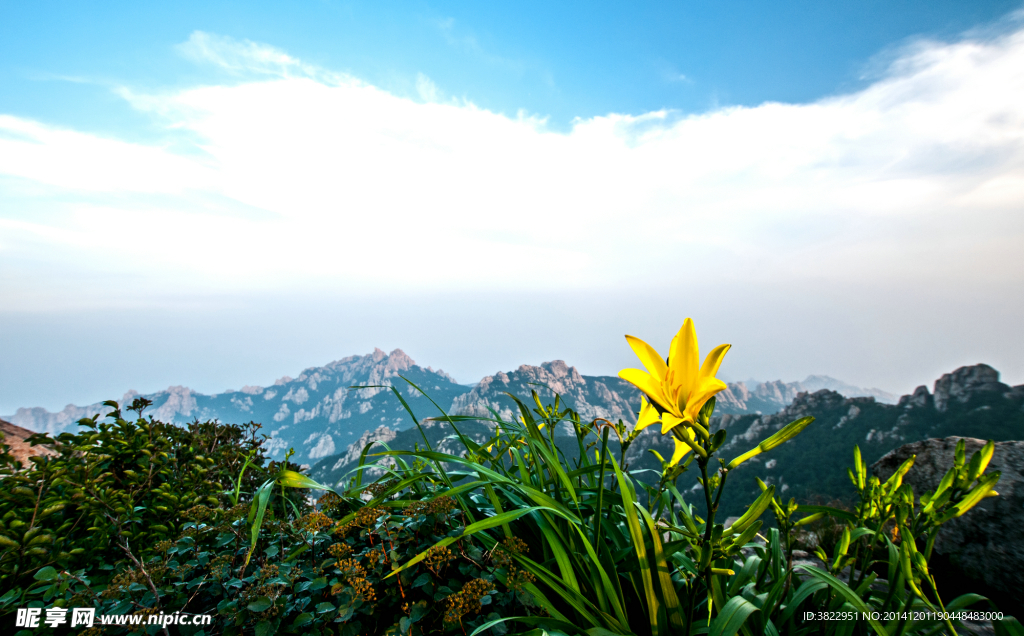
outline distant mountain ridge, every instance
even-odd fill
[[[145,397],[153,401],[153,407],[144,413],[167,422],[184,423],[194,419],[233,422],[254,421],[263,425],[261,432],[269,437],[266,447],[273,458],[281,459],[290,447],[297,451],[292,461],[307,464],[342,450],[366,431],[385,425],[402,429],[413,424],[388,388],[394,385],[417,411],[427,412],[430,402],[398,377],[405,376],[442,404],[449,404],[458,396],[469,391],[444,372],[420,366],[398,348],[388,354],[377,348],[372,354],[350,356],[323,366],[306,369],[295,378],[284,376],[269,387],[250,386],[214,395],[203,395],[180,385]],[[55,414],[42,409],[21,409],[6,419],[15,424],[37,431],[55,434],[72,427],[79,418],[108,414],[111,409],[99,403],[83,407],[69,406]],[[130,390],[121,398],[122,405],[140,395]],[[349,390],[354,385],[384,387]]]
[[[185,423],[194,419],[260,423],[269,439],[267,448],[273,458],[280,459],[290,447],[296,450],[293,461],[310,465],[325,457],[343,453],[363,435],[383,427],[403,431],[414,424],[388,387],[395,386],[420,418],[440,415],[436,408],[416,390],[398,377],[403,375],[418,386],[449,413],[488,416],[491,409],[507,417],[515,406],[505,392],[527,398],[533,389],[550,399],[554,391],[585,419],[602,418],[634,423],[639,404],[639,392],[631,385],[614,376],[586,376],[559,359],[536,366],[522,365],[517,370],[489,375],[473,385],[460,385],[446,372],[418,365],[399,348],[388,354],[379,349],[369,354],[349,356],[320,367],[305,368],[296,378],[284,376],[268,387],[248,386],[208,396],[179,385],[145,396],[154,404],[145,414],[167,422]],[[764,382],[750,389],[746,383],[731,383],[718,397],[720,414],[774,413],[788,406],[801,392],[821,386],[839,387],[856,396],[866,391],[824,376],[811,376],[803,382]],[[85,406],[70,405],[55,413],[42,408],[21,408],[5,419],[25,428],[54,435],[73,427],[80,418],[109,414],[111,409],[99,403]],[[122,406],[141,394],[129,390],[120,400]],[[354,385],[384,387],[350,390]]]
[[[845,470],[851,465],[853,446],[859,446],[865,461],[871,464],[890,451],[906,443],[932,438],[964,436],[1001,441],[1024,439],[1024,385],[1010,386],[1000,381],[999,372],[989,365],[978,364],[959,368],[938,378],[931,393],[926,386],[918,386],[913,393],[900,397],[896,404],[882,404],[873,397],[846,397],[832,390],[822,389],[812,393],[800,393],[792,403],[778,413],[759,415],[724,415],[715,425],[728,431],[728,438],[721,451],[727,456],[739,455],[792,421],[808,415],[816,418],[793,442],[781,445],[767,454],[749,460],[731,473],[729,502],[722,505],[732,506],[731,513],[738,511],[737,502],[751,500],[760,492],[753,478],[756,474],[767,483],[776,485],[785,496],[805,500],[813,497],[842,499],[853,492]],[[641,466],[646,460],[644,450],[665,442],[655,438],[629,451]]]
[[[894,404],[881,403],[872,396],[846,397],[831,389],[797,393],[794,400],[780,411],[761,414],[737,412],[726,405],[747,395],[733,385],[719,394],[711,430],[726,429],[729,437],[721,450],[726,459],[742,454],[793,420],[809,415],[817,418],[797,439],[745,463],[733,471],[722,507],[727,514],[737,514],[760,493],[755,475],[776,486],[785,499],[794,496],[803,502],[812,498],[841,499],[853,493],[845,471],[851,462],[854,445],[860,445],[863,457],[869,464],[900,445],[929,438],[957,435],[999,440],[1024,439],[1024,385],[1011,387],[999,381],[999,372],[986,364],[960,368],[935,380],[933,393],[923,385]],[[310,475],[325,484],[345,479],[357,463],[362,450],[370,441],[383,441],[392,449],[410,450],[416,445],[424,446],[419,430],[394,431],[383,427],[367,433],[342,453],[322,459],[311,468]],[[653,426],[642,433],[629,449],[626,459],[633,469],[649,469],[648,475],[657,474],[661,466],[648,451],[655,450],[667,458],[673,451],[672,441]],[[423,432],[435,450],[456,454],[463,451],[449,424],[435,421],[425,423]],[[460,422],[460,432],[479,443],[491,437],[491,426],[483,423]],[[796,388],[783,383],[765,383],[757,400],[776,395],[787,396]],[[514,386],[527,377],[522,366],[517,374],[508,374],[507,386]],[[558,444],[568,458],[575,457],[575,442]],[[497,377],[490,385],[506,386],[504,379]],[[691,478],[685,487],[700,488]],[[511,417],[511,411],[500,410],[503,417]],[[561,368],[550,362],[551,371]],[[485,394],[495,396],[492,388]]]

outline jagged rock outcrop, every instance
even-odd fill
[[[819,412],[849,405],[858,409],[850,413],[855,418],[859,412],[858,403],[874,403],[874,398],[847,398],[834,391],[823,389],[813,393],[799,393],[793,402],[777,413],[763,415],[750,422],[746,429],[742,431],[734,431],[727,448],[742,443],[748,444],[762,440],[793,420]]]
[[[635,422],[636,416],[635,411],[639,409],[639,392],[631,385],[616,377],[583,377],[575,367],[568,366],[564,361],[557,360],[543,363],[539,366],[523,365],[511,373],[500,372],[484,378],[469,392],[455,399],[451,408],[451,413],[484,417],[490,417],[489,407],[505,418],[511,418],[516,410],[514,402],[505,395],[506,391],[524,399],[535,389],[547,401],[556,393],[560,395],[563,404],[578,412],[583,421],[601,417],[614,422],[621,418],[624,422]]]
[[[361,454],[366,445],[372,442],[380,442],[387,443],[393,441],[397,435],[397,431],[386,426],[382,425],[373,431],[365,431],[358,440],[349,445],[345,452],[336,456],[336,461],[330,470],[335,471],[348,464],[355,465],[358,461]]]
[[[927,408],[935,405],[933,397],[929,392],[926,386],[922,385],[917,387],[912,394],[902,396],[898,401],[897,406],[905,409],[918,408]]]
[[[726,390],[718,394],[716,412],[722,414],[772,414],[778,412],[793,402],[800,393],[816,393],[822,390],[829,390],[846,397],[871,397],[879,402],[889,404],[896,402],[896,397],[879,389],[867,389],[856,387],[827,376],[819,375],[812,375],[800,382],[784,382],[780,380],[757,383],[752,390],[749,383],[729,383]]]
[[[716,412],[725,414],[768,413],[775,413],[790,403],[802,389],[800,383],[785,383],[780,380],[757,383],[752,391],[746,383],[729,383],[726,389],[716,396],[717,405]]]
[[[60,411],[50,412],[40,407],[20,408],[8,419],[14,424],[34,431],[51,435],[56,435],[72,427],[80,419],[96,415],[105,416],[114,409],[98,403],[85,406],[76,406],[70,404]]]
[[[1000,395],[1011,391],[1011,387],[999,381],[999,372],[985,364],[960,367],[951,374],[945,374],[936,381],[934,387],[934,400],[935,408],[941,412],[947,409],[951,400],[963,404],[979,394],[991,393]]]
[[[999,496],[986,499],[962,517],[953,519],[942,526],[935,544],[935,552],[945,556],[969,577],[983,582],[991,588],[1015,594],[1018,602],[1024,603],[1024,441],[998,441],[987,472],[999,471],[1001,476],[996,488]],[[928,439],[904,445],[888,453],[872,465],[872,474],[886,480],[902,462],[916,455],[914,465],[904,478],[904,483],[912,484],[916,496],[935,490],[944,474],[953,466],[956,443],[964,438],[968,458],[986,443],[983,439],[949,437],[941,439]],[[959,377],[988,378],[987,384],[993,383],[991,374],[959,375]]]
[[[897,397],[885,391],[875,388],[863,388],[854,386],[828,376],[820,375],[810,375],[798,384],[801,391],[813,393],[823,389],[831,390],[847,397],[873,397],[878,403],[892,404],[896,403]]]

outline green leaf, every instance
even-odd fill
[[[0,597],[0,607],[5,606],[20,596],[21,592],[20,588],[13,588]]]
[[[327,586],[327,581],[326,577],[319,577],[311,581],[308,590],[312,592],[322,589]]]
[[[638,504],[636,506],[643,518],[651,535],[656,567],[668,618],[673,633],[681,633],[685,628],[685,618],[681,609],[677,593],[671,578],[671,573],[674,568],[670,567],[666,559],[657,527],[648,511]]]
[[[771,436],[760,443],[758,447],[762,452],[766,452],[788,441],[796,436],[810,424],[816,420],[811,416],[806,416],[788,424]]]
[[[34,576],[34,580],[45,581],[50,581],[56,579],[58,575],[57,571],[51,566],[46,566],[37,571]]]
[[[626,514],[627,526],[633,541],[633,545],[640,567],[644,592],[647,602],[648,617],[653,636],[660,636],[660,631],[658,623],[659,601],[654,589],[653,579],[647,554],[643,535],[636,510],[634,506],[635,502],[630,485],[620,468],[613,454],[608,454],[610,459],[620,487],[622,504]]]
[[[734,636],[752,613],[761,610],[741,596],[733,596],[725,605],[712,622],[709,636]]]
[[[828,582],[820,580],[807,580],[800,584],[796,592],[788,602],[786,607],[778,617],[777,623],[781,624],[785,624],[803,602],[815,593],[828,587]]]
[[[410,620],[414,623],[420,620],[429,613],[429,607],[427,601],[420,601],[412,605],[410,615]]]
[[[307,612],[304,612],[296,617],[291,626],[292,628],[296,628],[305,626],[312,622],[313,615]]]
[[[741,532],[760,517],[769,506],[771,504],[775,489],[774,484],[766,490],[752,503],[741,517],[722,533],[728,536],[737,532]]]
[[[277,483],[282,486],[293,488],[302,488],[318,490],[330,490],[328,486],[323,485],[307,476],[292,470],[282,470],[277,477]]]
[[[807,565],[800,565],[793,569],[801,569],[813,577],[828,584],[830,586],[844,598],[846,602],[853,606],[856,611],[862,613],[869,613],[873,611],[858,595],[843,582],[834,576],[813,566]],[[869,616],[867,621],[874,631],[880,636],[889,636],[884,626],[874,619]]]
[[[324,613],[332,611],[336,609],[336,607],[332,603],[328,602],[320,602],[316,607],[316,611],[319,615],[319,613]]]
[[[554,510],[543,507],[538,506],[518,509],[492,516],[466,526],[460,536],[447,537],[436,543],[434,547],[445,547],[463,538],[484,530],[492,528],[514,520],[524,515],[537,510]],[[423,560],[430,553],[428,548],[400,567],[393,570],[386,578],[393,576]]]
[[[267,505],[271,496],[274,483],[274,480],[267,480],[259,488],[253,502],[250,506],[249,519],[251,526],[251,545],[246,557],[243,569],[248,566],[253,551],[255,550]]]
[[[855,515],[847,511],[827,506],[815,505],[799,505],[796,512],[814,513],[823,512],[832,517],[855,523],[857,519]]]
[[[255,628],[255,636],[269,636],[272,632],[272,625],[269,621],[263,620],[258,623]]]
[[[522,633],[522,636],[565,636],[579,632],[579,628],[571,623],[565,621],[546,617],[520,616],[514,617],[495,618],[477,627],[469,636],[476,636],[489,629],[509,621],[515,621],[530,625],[542,625],[543,627]],[[611,635],[621,636],[613,632],[600,628],[595,628],[601,636]],[[590,634],[591,630],[587,630],[583,633]],[[558,627],[561,631],[551,627]]]
[[[946,611],[950,612],[967,608],[977,603],[988,600],[987,598],[978,594],[969,593],[960,596],[946,604]]]
[[[1015,618],[1011,616],[993,622],[993,626],[996,632],[997,636],[1024,636],[1024,626]]]
[[[251,612],[263,612],[270,608],[273,604],[269,598],[265,596],[261,596],[254,601],[248,604],[247,607]]]

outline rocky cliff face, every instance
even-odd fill
[[[953,519],[942,526],[935,544],[935,552],[945,556],[966,576],[982,582],[993,589],[1011,593],[1018,604],[1024,605],[1024,441],[997,442],[987,472],[1000,471],[1001,476],[996,488],[999,496],[986,499],[962,517]],[[886,480],[908,457],[915,456],[914,464],[903,481],[912,485],[917,497],[926,492],[934,492],[943,476],[953,465],[955,450],[958,440],[964,439],[968,458],[985,444],[985,440],[955,437],[927,439],[902,446],[888,453],[871,466],[872,474]],[[953,383],[962,387],[971,382],[967,378],[986,378],[983,386],[999,382],[997,377],[982,369],[980,373],[961,374],[960,381]],[[956,372],[939,380],[953,377]]]
[[[1001,395],[1011,391],[1011,387],[999,381],[999,373],[990,366],[982,364],[972,366],[962,367],[950,374],[943,375],[934,384],[934,407],[941,412],[948,410],[951,400],[964,405],[979,394],[990,394]]]
[[[511,418],[514,412],[519,413],[514,403],[505,393],[511,393],[522,399],[528,399],[532,391],[536,390],[543,400],[551,400],[557,392],[561,397],[562,403],[578,412],[581,418],[588,421],[601,417],[615,422],[619,419],[631,423],[635,421],[636,415],[633,410],[639,410],[639,392],[631,385],[616,377],[585,377],[574,367],[568,366],[563,360],[543,363],[539,366],[522,365],[511,373],[500,372],[486,377],[469,392],[459,397],[452,403],[451,412],[457,414],[491,417],[488,408],[493,409],[504,418]]]

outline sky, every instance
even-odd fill
[[[719,375],[729,380],[798,380],[815,373],[901,394],[966,364],[988,363],[1010,384],[1023,383],[1024,243],[1024,10],[1020,2],[720,2],[583,3],[333,2],[18,3],[0,0],[0,414],[31,406],[58,409],[181,384],[206,394],[262,383],[350,355],[397,348],[467,384],[500,370],[561,358],[591,376],[638,365],[622,335],[638,335],[663,352],[686,317],[693,317],[704,352],[723,341],[733,344]]]

